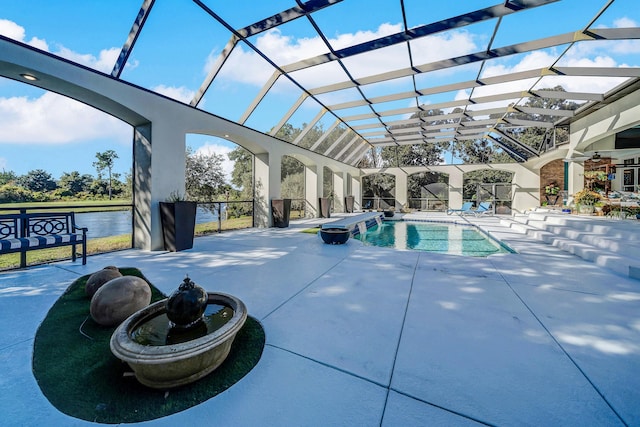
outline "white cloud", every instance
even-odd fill
[[[205,144],[200,147],[196,150],[196,154],[210,155],[214,153],[223,157],[222,166],[224,173],[228,182],[231,180],[231,174],[235,163],[228,159],[228,154],[234,149],[227,146],[210,142],[205,142]]]
[[[159,85],[151,89],[154,91],[161,94],[184,103],[188,103],[194,98],[195,92],[183,86],[179,87],[172,87],[163,85]]]
[[[74,51],[64,46],[59,46],[54,52],[50,49],[48,43],[43,39],[33,37],[28,42],[26,39],[26,32],[25,28],[12,21],[0,19],[0,34],[12,39],[25,43],[39,49],[50,52],[93,69],[106,73],[110,73],[120,53],[120,49],[115,47],[101,50],[97,57],[92,54],[82,54]]]
[[[25,29],[21,26],[12,21],[4,19],[0,19],[0,34],[12,39],[25,43],[42,50],[47,51],[49,50],[48,46],[45,40],[34,37],[29,41],[25,40],[26,34]]]
[[[0,98],[0,143],[34,143],[59,144],[101,138],[111,138],[118,142],[130,144],[132,136],[130,126],[111,116],[71,99],[53,93],[48,92],[37,98],[18,97]]]
[[[120,53],[120,49],[114,47],[112,48],[101,50],[98,57],[90,54],[81,54],[73,51],[65,47],[61,47],[58,51],[54,53],[62,57],[86,66],[104,73],[110,73]]]
[[[8,160],[6,158],[0,157],[0,170],[4,171],[7,167],[8,163]]]

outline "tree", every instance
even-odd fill
[[[220,194],[225,184],[225,176],[222,166],[223,156],[214,153],[210,154],[203,154],[193,153],[190,147],[187,150],[186,162],[185,183],[187,196],[191,200],[206,202],[213,200],[215,196]]]
[[[240,191],[242,197],[246,199],[253,199],[253,157],[251,153],[242,147],[238,146],[228,154],[229,160],[233,161],[234,165],[231,176],[231,184]]]
[[[25,175],[21,176],[19,179],[19,184],[25,188],[32,191],[37,192],[45,192],[53,190],[57,188],[56,182],[50,174],[44,170],[40,169],[30,171]]]
[[[109,200],[113,199],[112,198],[112,171],[115,161],[118,157],[117,153],[113,150],[108,150],[102,153],[98,152],[96,154],[97,161],[93,162],[93,166],[97,169],[98,174],[98,178],[101,179],[101,174],[106,168],[108,172],[108,188]]]
[[[78,171],[74,171],[70,173],[64,172],[58,182],[58,186],[70,196],[74,196],[81,192],[89,191],[90,188],[93,181],[93,177],[87,174],[81,175]]]
[[[0,185],[8,184],[17,180],[17,175],[12,171],[8,171],[8,172],[3,170],[0,174]]]

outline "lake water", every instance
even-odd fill
[[[116,211],[98,212],[76,213],[76,225],[88,228],[88,238],[95,238],[127,234],[132,233],[132,218],[131,211]],[[199,207],[197,212],[196,223],[203,223],[217,221],[217,214],[214,214],[207,210]]]

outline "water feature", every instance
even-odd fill
[[[396,221],[386,221],[380,225],[370,228],[368,233],[355,236],[366,245],[386,247],[404,250],[413,250],[460,255],[485,257],[492,254],[513,252],[513,250],[485,235],[472,226],[450,223],[439,223]]]
[[[364,222],[359,222],[357,225],[360,235],[362,235],[366,234],[367,230],[367,227],[365,222],[363,221]]]
[[[227,294],[206,292],[187,278],[170,298],[156,302],[133,314],[116,329],[111,338],[110,345],[112,353],[131,367],[137,380],[146,386],[159,389],[167,389],[184,385],[196,381],[212,372],[222,364],[228,355],[235,337],[247,319],[247,311],[244,303],[237,298]]]
[[[159,313],[145,321],[131,332],[131,338],[136,342],[142,345],[152,345],[159,346],[178,343],[201,337],[214,332],[220,328],[232,318],[233,314],[233,309],[229,306],[217,304],[207,304],[203,317],[200,323],[192,328],[185,331],[177,330],[173,326],[165,313]]]

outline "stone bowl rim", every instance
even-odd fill
[[[158,346],[152,345],[142,345],[132,340],[130,334],[142,322],[153,315],[166,311],[166,302],[168,298],[158,301],[134,313],[119,325],[112,335],[110,342],[111,351],[118,358],[126,362],[152,364],[162,364],[191,358],[198,354],[206,352],[234,337],[244,324],[247,317],[247,310],[245,304],[238,298],[228,294],[216,292],[207,292],[208,296],[207,303],[221,303],[231,307],[234,311],[232,318],[224,325],[212,333],[196,339],[181,343]]]

